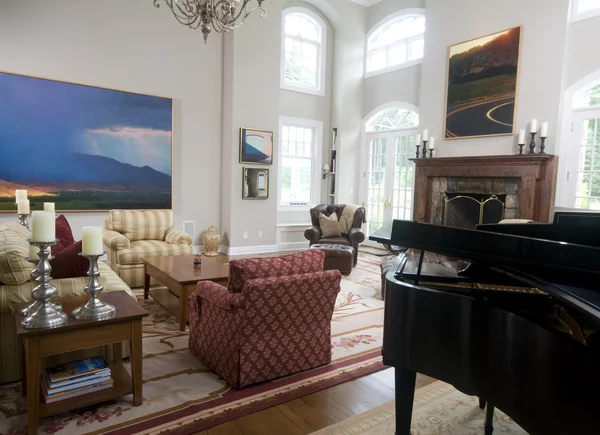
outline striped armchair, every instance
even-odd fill
[[[144,265],[142,259],[146,257],[192,254],[192,236],[173,228],[173,210],[111,210],[108,217],[105,221],[105,229],[103,235],[103,241],[107,248],[108,265],[131,287],[140,287],[144,285]]]

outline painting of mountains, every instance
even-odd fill
[[[171,209],[172,192],[172,99],[0,72],[0,194],[0,211],[15,212],[14,199],[15,189],[27,189],[32,209],[43,209],[43,202],[54,202],[57,211],[99,211],[113,209]]]
[[[273,132],[269,131],[253,130],[244,128],[240,128],[240,163],[272,164],[273,160]]]
[[[513,134],[517,94],[521,33],[521,26],[458,44],[450,46],[447,85],[447,94],[445,124],[445,139],[454,139]]]

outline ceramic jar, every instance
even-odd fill
[[[220,236],[217,232],[215,227],[211,225],[206,233],[202,236],[202,240],[204,248],[204,256],[218,256],[218,249],[220,245]]]

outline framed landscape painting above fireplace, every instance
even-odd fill
[[[172,139],[173,99],[8,73],[0,71],[0,211],[15,212],[14,199],[15,189],[27,189],[32,209],[43,209],[43,202],[54,202],[57,211],[99,211],[113,209],[172,209]]]
[[[449,51],[447,82],[445,123],[444,131],[445,139],[470,138],[514,134],[514,123],[516,111],[522,27],[513,28],[450,46]]]

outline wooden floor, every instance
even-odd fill
[[[394,369],[389,368],[383,371],[347,382],[265,410],[251,414],[197,433],[196,435],[304,435],[345,420],[356,415],[363,413],[394,400]],[[417,375],[416,389],[431,383],[435,379],[421,375]]]

